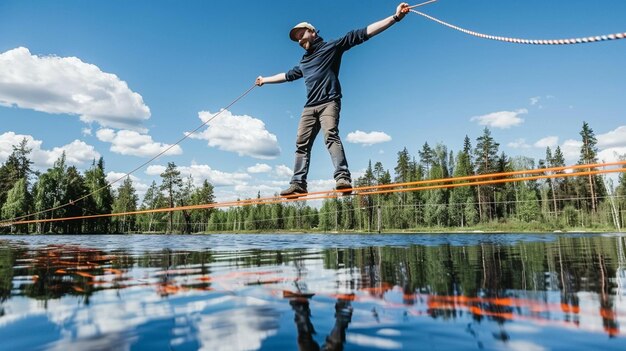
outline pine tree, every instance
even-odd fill
[[[191,197],[195,189],[192,176],[191,175],[183,181],[180,190],[177,194],[176,199],[176,206],[185,206],[190,205],[192,201]],[[180,216],[182,216],[184,222],[183,223],[182,233],[191,233],[192,229],[192,216],[191,211],[187,210],[176,211],[176,213],[180,219]]]
[[[205,179],[202,184],[202,186],[198,188],[192,193],[191,198],[191,205],[207,205],[211,204],[215,202],[214,189],[213,185]],[[212,213],[214,212],[214,208],[208,208],[206,209],[202,209],[194,210],[192,214],[192,223],[197,223],[206,224],[208,223]]]
[[[472,187],[468,186],[460,186],[452,189],[450,193],[450,214],[451,224],[455,226],[459,226],[463,227],[467,225],[466,213],[467,202],[470,198],[471,207],[475,207],[474,191]],[[473,170],[471,166],[470,156],[464,147],[464,150],[459,152],[456,159],[456,164],[453,175],[455,177],[464,177],[473,175]],[[462,181],[465,183],[468,181]]]
[[[518,213],[518,218],[525,222],[530,222],[536,220],[540,220],[540,216],[541,212],[539,207],[537,193],[527,182],[519,182],[518,185],[519,201],[520,201],[517,207]]]
[[[160,207],[160,204],[163,198],[160,192],[160,190],[155,181],[153,181],[150,186],[147,190],[142,201],[141,210],[152,210]],[[162,214],[157,214],[152,212],[152,213],[143,214],[139,215],[137,220],[139,224],[141,231],[147,232],[151,232],[155,230],[155,218],[158,216],[162,216]]]
[[[93,162],[91,168],[85,171],[85,182],[88,188],[88,192],[92,194],[83,205],[91,214],[107,214],[111,213],[113,204],[113,197],[111,188],[106,179],[106,175],[104,169],[104,160],[101,156],[97,163]],[[88,221],[87,228],[88,232],[93,233],[109,233],[111,219],[107,217],[95,219]]]
[[[580,157],[579,164],[585,165],[590,164],[598,163],[597,156],[598,151],[597,144],[597,140],[593,131],[586,122],[584,122],[580,133],[582,140],[582,144],[580,152]],[[592,212],[597,212],[597,198],[607,193],[606,192],[600,178],[596,175],[588,175],[587,182],[591,207]],[[584,169],[590,171],[595,170],[595,168]]]
[[[494,186],[495,193],[494,195],[496,217],[506,219],[511,215],[515,213],[515,208],[516,204],[515,199],[515,183],[506,183],[502,184],[498,184]],[[498,158],[498,167],[496,172],[500,173],[505,172],[511,172],[515,170],[528,169],[534,169],[534,161],[529,158],[522,157],[525,161],[523,168],[516,168],[514,165],[514,159],[509,158],[503,151]],[[532,182],[534,187],[536,187],[536,182]]]
[[[360,209],[364,209],[365,213],[366,225],[367,231],[371,230],[372,225],[373,221],[374,204],[374,200],[372,195],[366,195],[362,196],[357,196],[354,200],[359,202],[354,206]],[[363,176],[358,178],[356,181],[356,187],[368,187],[376,185],[376,178],[373,171],[372,166],[371,159]]]
[[[411,157],[406,147],[402,151],[398,152],[398,155],[396,167],[394,169],[395,173],[395,177],[394,179],[396,183],[402,183],[409,182],[411,178]],[[400,208],[399,214],[397,219],[402,223],[398,228],[405,228],[405,224],[412,218],[412,214],[407,214],[405,205],[409,204],[408,203],[408,194],[405,192],[403,192],[395,195],[398,201]]]
[[[420,158],[420,163],[425,169],[427,175],[430,171],[430,169],[434,161],[435,156],[434,152],[430,147],[426,141],[423,146],[421,151],[417,151]]]
[[[557,193],[556,178],[549,178],[545,180],[549,187],[548,197],[551,197],[552,203],[552,209],[554,212],[555,218],[558,212],[557,197]],[[540,161],[540,168],[552,168],[556,166],[554,166],[554,158],[551,151],[549,145],[546,149],[546,157],[544,163],[542,167]],[[554,172],[548,172],[548,174],[552,174]]]
[[[161,190],[165,191],[165,195],[168,202],[168,206],[171,208],[175,207],[175,202],[177,195],[180,190],[182,186],[182,179],[176,165],[172,162],[168,162],[166,170],[162,173],[160,175],[162,179]],[[173,213],[171,210],[168,215],[168,227],[166,231],[168,233],[173,233]]]
[[[126,177],[123,183],[119,187],[112,206],[112,213],[123,213],[136,211],[138,204],[138,197],[132,181],[130,177]],[[136,215],[124,215],[120,216],[114,217],[114,222],[117,226],[118,232],[127,233],[136,230]]]
[[[447,206],[449,194],[447,189],[442,188],[442,189],[427,190],[425,203],[424,218],[426,224],[441,226],[448,225],[448,213]],[[432,162],[430,171],[428,177],[430,179],[440,179],[449,177],[447,164],[448,160],[448,155],[447,148],[441,144],[437,144],[432,153]]]
[[[65,198],[63,203],[69,203],[70,205],[66,207],[65,216],[70,217],[79,217],[87,214],[81,202],[76,202],[74,201],[88,195],[88,190],[83,176],[79,172],[75,166],[69,166],[66,171],[67,187],[65,190]],[[63,232],[69,234],[79,234],[83,233],[83,219],[79,220],[75,220],[64,222]]]
[[[400,182],[402,183],[410,181],[410,162],[411,158],[408,151],[406,146],[402,151],[398,152],[397,164],[394,169],[395,173],[395,182]]]
[[[499,145],[493,138],[489,129],[485,127],[482,136],[478,137],[476,147],[474,153],[476,157],[475,161],[476,173],[480,175],[483,174],[487,174],[496,172],[498,167],[497,158]],[[492,186],[478,186],[478,196],[479,214],[481,221],[492,220],[494,215],[493,206],[489,203],[493,197],[494,192]]]
[[[570,178],[554,178],[555,190],[555,198],[561,201],[557,201],[557,203],[559,210],[562,210],[567,203],[562,199],[573,192],[571,188],[571,183]],[[560,146],[557,146],[552,156],[551,163],[551,167],[566,167],[565,158],[561,150]],[[564,171],[557,171],[556,174],[564,174]]]
[[[68,198],[66,194],[68,186],[66,156],[64,151],[61,156],[54,163],[52,168],[48,170],[49,175],[52,186],[50,190],[51,191],[52,203],[50,207],[58,207],[67,203]],[[65,217],[67,213],[68,207],[62,207],[55,210],[51,211],[51,218],[58,218]],[[57,233],[63,233],[63,227],[59,222],[51,224],[51,231]]]

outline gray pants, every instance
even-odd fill
[[[340,117],[341,104],[340,100],[336,100],[316,106],[304,108],[299,124],[297,133],[295,159],[294,174],[290,183],[298,183],[306,185],[309,167],[311,150],[316,137],[321,128],[324,133],[324,138],[326,146],[330,154],[335,169],[334,176],[335,180],[344,179],[351,181],[351,175],[348,169],[348,164],[345,155],[343,146],[339,136],[338,126]]]

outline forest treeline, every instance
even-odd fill
[[[345,197],[325,200],[319,209],[303,202],[263,204],[223,209],[206,209],[119,216],[104,218],[4,226],[0,231],[6,233],[177,233],[267,231],[354,231],[456,229],[556,230],[581,229],[620,230],[626,223],[626,173],[619,173],[617,185],[608,177],[595,175],[405,192]],[[64,153],[45,173],[33,170],[29,155],[31,151],[25,139],[13,147],[13,151],[0,167],[0,216],[4,221],[35,213],[30,219],[44,219],[127,212],[132,211],[215,203],[214,188],[206,179],[197,187],[192,178],[182,176],[175,163],[170,162],[161,176],[160,185],[154,180],[141,200],[138,196],[131,179],[127,177],[115,189],[106,182],[105,161],[101,157],[82,173],[74,166],[68,166]],[[533,158],[522,156],[511,157],[500,150],[489,129],[485,127],[482,134],[475,139],[475,144],[466,136],[461,150],[455,153],[445,145],[424,143],[416,155],[411,155],[406,147],[397,153],[396,165],[391,172],[381,162],[369,163],[364,174],[353,182],[355,186],[373,186],[394,183],[566,166],[561,148],[546,148],[545,157],[536,162]],[[588,123],[584,122],[580,134],[582,144],[578,164],[598,164],[597,138]],[[582,167],[574,172],[590,170]]]

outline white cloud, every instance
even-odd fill
[[[525,120],[518,115],[529,113],[526,109],[520,109],[516,111],[504,111],[496,112],[485,115],[472,117],[470,121],[478,121],[479,125],[484,125],[495,128],[506,129],[516,126],[521,125]]]
[[[582,142],[577,140],[569,139],[565,140],[561,147],[561,150],[568,164],[572,164],[577,161],[580,157],[580,150],[582,146]]]
[[[527,141],[523,138],[518,139],[514,140],[516,141],[510,142],[506,145],[508,146],[515,149],[524,148],[530,148],[530,145],[525,142]]]
[[[145,157],[152,157],[162,152],[172,145],[155,142],[153,141],[151,136],[146,134],[141,134],[135,131],[127,130],[123,130],[115,131],[111,129],[101,129],[96,132],[97,137],[100,141],[112,143],[111,144],[110,150],[118,154]],[[179,145],[175,145],[164,154],[167,155],[177,155],[182,154],[182,149]]]
[[[266,164],[265,164],[258,163],[253,166],[247,168],[247,172],[252,173],[266,173],[271,171],[272,169],[272,167]]]
[[[266,130],[265,125],[261,120],[245,115],[239,116],[233,115],[229,110],[224,110],[220,115],[211,121],[203,132],[192,134],[190,138],[207,140],[209,146],[218,148],[225,151],[235,152],[241,156],[248,156],[261,159],[272,159],[276,157],[280,154],[280,148],[277,141],[277,137]],[[203,121],[207,121],[216,114],[206,111],[201,111],[198,117]]]
[[[111,186],[113,187],[111,188],[116,189],[123,184],[126,173],[109,171],[106,176],[106,181],[109,183],[116,181],[118,182]],[[135,190],[140,199],[143,198],[149,186],[148,184],[144,183],[137,177],[133,175],[129,175]]]
[[[558,144],[558,140],[560,139],[556,136],[549,136],[541,139],[534,143],[533,146],[539,148],[548,148],[546,147],[555,148]]]
[[[620,161],[620,158],[626,156],[626,145],[621,147],[615,147],[609,148],[599,151],[597,157],[599,161],[603,163],[606,162],[615,162]]]
[[[531,97],[530,100],[530,104],[533,106],[538,104],[541,98],[540,96],[535,96],[537,97]]]
[[[98,159],[100,155],[93,146],[89,145],[82,141],[78,140],[74,140],[73,142],[64,146],[58,147],[53,148],[50,152],[50,157],[55,160],[61,156],[64,151],[66,155],[66,159],[69,164],[78,165],[93,161],[94,159]]]
[[[261,197],[269,197],[279,193],[283,187],[279,186],[273,186],[270,184],[241,184],[234,186],[234,190],[238,198],[242,199],[249,198],[256,198],[259,192],[261,193]],[[289,185],[286,183],[285,188]]]
[[[282,178],[291,178],[293,174],[293,170],[288,167],[285,165],[277,165],[279,166],[275,166],[275,173],[277,177]]]
[[[148,175],[157,176],[158,176],[166,170],[166,167],[161,165],[149,165],[146,169],[145,173]]]
[[[0,105],[13,106],[54,114],[66,114],[79,115],[82,122],[95,122],[103,126],[141,130],[141,123],[150,117],[150,110],[144,103],[141,95],[130,90],[126,83],[113,74],[103,72],[95,65],[86,63],[75,57],[39,56],[31,54],[27,48],[19,47],[0,54]]]
[[[347,135],[347,141],[351,143],[362,144],[365,146],[391,141],[392,139],[390,136],[383,132],[379,132],[375,131],[367,133],[359,130],[354,131],[356,132],[352,132]]]
[[[57,159],[65,152],[67,164],[78,166],[85,165],[91,162],[95,159],[99,159],[100,155],[93,146],[89,145],[82,141],[76,140],[64,146],[55,147],[51,150],[41,149],[43,141],[34,139],[31,135],[23,135],[12,132],[7,132],[0,135],[0,162],[4,162],[13,151],[13,145],[17,146],[23,139],[27,139],[27,147],[32,149],[29,157],[34,163],[34,167],[38,169],[44,169],[52,166]]]
[[[92,129],[90,128],[83,128],[81,131],[84,136],[91,136],[92,134]]]
[[[332,179],[326,179],[324,180],[317,180],[309,181],[308,184],[308,189],[306,189],[310,192],[331,191],[334,189],[336,180]]]
[[[617,147],[622,147],[626,146],[626,126],[620,126],[613,130],[608,132],[597,136],[597,140],[598,142],[597,146],[600,148]]]

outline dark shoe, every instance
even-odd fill
[[[297,197],[305,195],[307,192],[306,186],[304,186],[298,183],[292,183],[289,188],[280,192],[280,196],[282,196]]]
[[[349,189],[353,188],[352,187],[352,185],[350,181],[346,179],[342,178],[336,181],[336,190]]]

